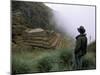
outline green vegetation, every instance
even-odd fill
[[[71,61],[72,57],[71,59],[72,55],[71,57],[71,52],[70,50],[62,49],[61,50],[53,51],[50,52],[49,50],[44,52],[45,53],[41,52],[41,55],[36,57],[37,58],[32,57],[34,56],[34,53],[28,51],[28,52],[23,51],[22,53],[18,53],[14,54],[12,60],[13,60],[12,63],[13,64],[12,67],[12,72],[15,73],[25,73],[40,72],[45,72],[54,71],[69,70],[70,62],[68,61]]]
[[[52,16],[51,9],[43,4],[43,3],[36,2],[32,2],[18,1],[12,1],[12,24],[14,25],[18,25],[23,26],[29,28],[39,28],[48,29],[52,29],[52,28],[51,24],[49,20],[50,20]]]
[[[61,40],[61,41],[58,48],[52,49],[54,48],[48,49],[36,47],[30,46],[32,45],[27,45],[25,44],[25,40],[22,40],[24,37],[22,37],[23,34],[27,36],[25,37],[30,37],[24,33],[26,29],[41,28],[48,31],[52,31],[52,30],[56,32],[54,28],[50,22],[50,20],[52,16],[52,10],[46,6],[42,3],[36,2],[30,2],[16,1],[12,1],[12,73],[15,74],[31,73],[44,72],[62,71],[74,70],[73,67],[73,49],[74,45],[72,43],[73,40],[70,40],[68,36],[66,37],[60,37],[59,40]],[[88,47],[88,52],[84,58],[83,59],[83,69],[95,69],[96,67],[96,54],[95,56],[96,51],[95,48],[96,48],[95,44],[97,43],[91,43]],[[32,41],[34,40],[29,40]]]
[[[28,73],[47,72],[59,71],[63,71],[74,70],[73,67],[73,51],[74,50],[65,48],[54,50],[49,50],[51,49],[45,50],[47,49],[42,49],[36,48],[38,49],[28,50],[20,52],[13,53],[12,62],[12,73],[16,74],[23,73]],[[83,61],[83,70],[91,69],[95,69],[96,67],[96,60],[95,53],[91,51],[92,52],[88,51],[86,55],[84,56]]]
[[[94,53],[92,52],[88,52],[83,59],[83,67],[84,71],[86,68],[86,70],[89,69],[87,70],[91,69],[95,69],[96,67],[96,58]]]

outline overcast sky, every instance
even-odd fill
[[[55,4],[45,3],[46,5],[50,7],[50,8],[54,10],[53,15],[54,13],[54,17],[59,28],[68,33],[74,38],[79,34],[77,30],[77,28],[81,25],[85,27],[87,36],[88,38],[88,42],[92,41],[91,42],[95,40],[95,7],[93,6],[84,6],[74,5],[60,4]]]

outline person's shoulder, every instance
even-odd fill
[[[76,38],[77,39],[81,36],[79,35],[77,35]]]
[[[80,39],[87,36],[85,35],[87,34],[79,34],[81,35],[77,35],[76,38],[76,39]]]
[[[80,39],[87,39],[87,38],[86,34],[82,34],[81,36],[80,34]]]

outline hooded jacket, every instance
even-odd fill
[[[76,39],[75,54],[76,55],[78,55],[80,57],[85,55],[87,51],[86,52],[87,46],[87,39],[86,34],[81,34],[77,36]]]

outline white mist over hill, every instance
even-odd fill
[[[96,28],[95,21],[95,7],[93,6],[87,6],[73,5],[61,4],[57,4],[45,3],[45,5],[46,5],[52,9],[53,9],[54,20],[56,21],[57,25],[57,27],[61,28],[60,29],[68,34],[70,34],[71,37],[74,38],[79,34],[77,30],[78,27],[82,25],[86,30],[87,37],[88,39],[88,43],[93,42],[91,41],[95,41],[95,26]]]

